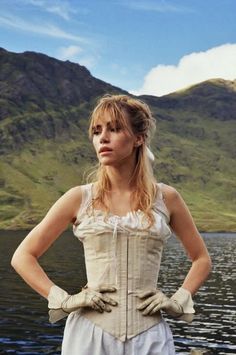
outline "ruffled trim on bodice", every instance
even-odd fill
[[[120,216],[109,213],[106,215],[104,211],[98,209],[94,209],[90,214],[87,210],[92,200],[92,184],[82,185],[82,202],[79,210],[77,216],[77,218],[73,226],[73,232],[82,242],[84,237],[81,232],[87,226],[95,220],[98,222],[105,222],[108,228],[110,226],[113,230],[113,238],[118,228],[120,228],[130,232],[135,231],[142,231],[148,228],[148,222],[145,215],[143,211],[139,210],[130,212],[123,216]],[[159,183],[158,195],[156,200],[153,206],[153,212],[155,221],[153,226],[151,228],[152,232],[158,231],[158,235],[162,234],[164,238],[170,236],[171,232],[169,225],[170,217],[169,212],[164,202],[162,193],[161,188],[162,183]]]

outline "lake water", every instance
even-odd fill
[[[190,354],[191,349],[197,349],[208,350],[207,354],[236,354],[236,310],[235,295],[236,287],[235,283],[236,275],[235,261],[236,257],[236,234],[232,233],[208,234],[202,233],[213,261],[213,270],[210,277],[194,298],[196,311],[195,320],[189,325],[181,321],[175,321],[169,317],[166,317],[171,327],[174,337],[177,354]],[[26,236],[27,232],[12,232],[0,231],[0,354],[60,354],[60,350],[65,320],[52,325],[48,321],[47,301],[29,288],[10,266],[11,257],[18,244]],[[82,244],[73,236],[72,232],[66,232],[57,240],[48,252],[41,257],[40,263],[54,282],[69,292],[74,293],[79,291],[86,281]],[[170,238],[164,251],[159,281],[159,287],[169,294],[173,293],[181,284],[190,266],[184,252],[176,238]]]

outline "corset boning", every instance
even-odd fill
[[[157,288],[158,277],[163,247],[166,241],[171,236],[171,231],[162,213],[155,212],[155,225],[147,230],[147,223],[140,222],[143,216],[143,212],[137,212],[135,217],[138,222],[133,225],[123,218],[116,216],[112,216],[105,220],[102,212],[96,211],[95,215],[85,215],[80,224],[74,227],[74,234],[83,242],[88,285],[88,287],[97,289],[100,285],[111,285],[116,287],[117,292],[106,294],[118,302],[118,306],[112,308],[112,312],[99,313],[91,309],[85,309],[81,310],[81,314],[100,326],[109,333],[123,341],[132,337],[147,329],[160,321],[161,317],[160,313],[150,316],[143,316],[137,307],[143,300],[138,299],[137,295],[146,290],[153,290]]]

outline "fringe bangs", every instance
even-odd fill
[[[112,103],[108,101],[103,102],[103,100],[95,109],[92,114],[90,120],[89,132],[89,136],[90,140],[92,140],[94,127],[100,123],[102,123],[106,122],[109,117],[110,122],[114,125],[114,126],[119,125],[119,127],[123,129],[127,129],[132,135],[133,133],[128,123],[125,110],[122,106],[117,103]]]

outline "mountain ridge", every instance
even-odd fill
[[[88,118],[98,98],[107,93],[114,94],[128,93],[126,91],[93,77],[87,68],[68,61],[64,62],[41,53],[28,51],[16,54],[0,48],[0,205],[0,229],[29,229],[41,220],[52,203],[68,189],[83,182],[85,172],[95,165],[96,157],[87,136]],[[235,139],[236,101],[235,81],[226,81],[222,79],[212,79],[177,92],[160,97],[142,95],[138,97],[149,104],[157,123],[157,131],[153,138],[152,149],[156,157],[154,168],[157,179],[173,186],[179,190],[186,201],[199,229],[203,231],[236,231],[235,161],[236,155],[234,144]]]

